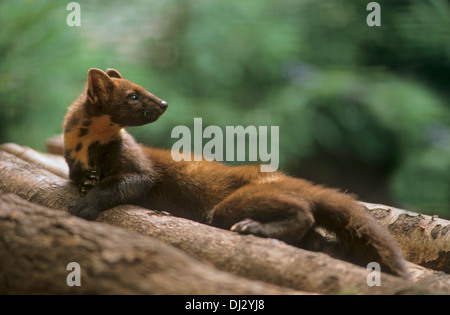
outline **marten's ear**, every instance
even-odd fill
[[[109,68],[106,70],[106,74],[107,73],[109,77],[113,78],[124,79],[122,75],[121,75],[117,70]]]
[[[88,72],[88,97],[90,102],[94,104],[98,102],[99,98],[107,95],[110,88],[112,88],[113,84],[111,79],[106,73],[99,69],[91,68]]]

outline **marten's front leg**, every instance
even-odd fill
[[[126,174],[122,175],[115,175],[101,179],[96,186],[89,190],[85,196],[73,202],[69,206],[69,212],[72,214],[85,219],[92,220],[97,218],[101,211],[111,208],[118,205],[129,204],[139,205],[145,202],[147,196],[153,184],[152,180],[148,176],[137,174]]]

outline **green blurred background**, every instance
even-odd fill
[[[169,110],[154,124],[129,130],[140,142],[169,149],[176,140],[169,137],[175,125],[193,126],[193,117],[203,117],[203,125],[251,125],[280,126],[280,167],[287,173],[355,193],[364,201],[382,203],[450,218],[450,0],[416,0],[378,1],[381,7],[381,27],[369,27],[366,23],[368,1],[342,0],[335,1],[295,0],[262,1],[258,0],[193,0],[77,1],[81,6],[81,27],[69,27],[66,23],[68,1],[0,0],[0,143],[13,142],[43,151],[45,139],[61,132],[62,120],[67,108],[83,89],[88,68],[116,68],[126,77],[169,102]]]

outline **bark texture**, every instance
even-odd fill
[[[217,268],[237,275],[299,290],[326,293],[371,294],[426,293],[449,292],[450,284],[449,276],[438,272],[417,270],[417,266],[411,265],[416,284],[412,284],[393,276],[382,274],[382,287],[369,287],[366,281],[369,271],[351,264],[331,258],[325,254],[311,252],[296,248],[276,240],[241,235],[150,210],[132,206],[120,206],[104,212],[98,220],[146,235],[155,237],[183,250],[195,258],[213,265]],[[27,200],[56,209],[65,210],[70,202],[79,197],[76,188],[68,181],[47,171],[41,166],[25,161],[5,152],[0,152],[0,189],[6,192],[12,192]],[[34,154],[41,155],[33,150]]]
[[[393,234],[403,251],[404,256],[407,260],[426,267],[450,273],[450,222],[433,216],[425,215],[382,205],[364,203],[366,207],[372,215]]]
[[[13,194],[0,194],[0,268],[1,272],[0,293],[14,294],[35,293],[69,294],[190,294],[287,294],[300,293],[292,290],[242,278],[221,272],[190,257],[186,254],[153,238],[146,237],[104,224],[82,220],[63,212],[57,212],[26,201]],[[80,266],[80,286],[68,286],[67,278],[72,281],[71,268],[67,269],[67,265],[71,262],[77,262]]]

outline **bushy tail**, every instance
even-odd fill
[[[336,233],[338,239],[354,257],[351,257],[351,260],[366,267],[369,262],[376,262],[380,264],[381,271],[389,273],[409,279],[409,274],[406,268],[406,264],[399,246],[394,239],[385,228],[378,223],[371,215],[366,212],[363,206],[358,203],[349,195],[340,193],[330,189],[327,189],[318,191],[314,199],[314,216],[316,220],[316,224]]]

